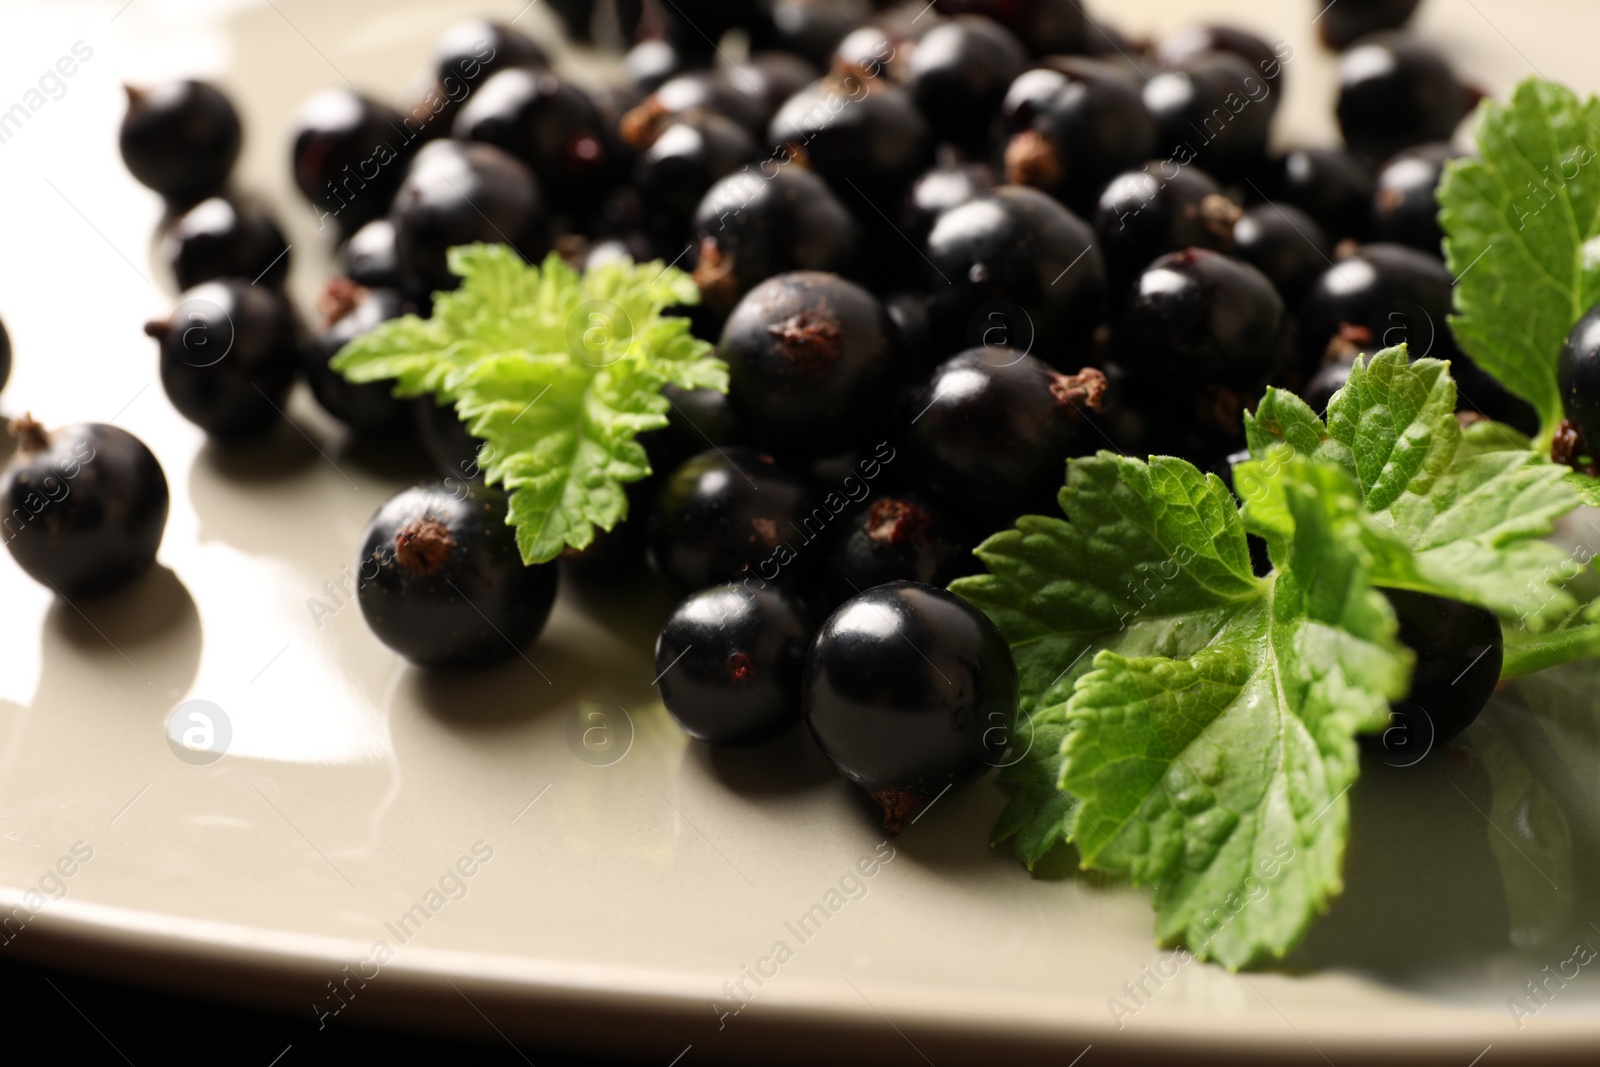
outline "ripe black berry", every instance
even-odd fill
[[[349,341],[407,310],[400,292],[390,289],[368,289],[344,278],[333,278],[326,284],[317,304],[324,317],[322,330],[304,346],[304,371],[311,390],[324,409],[357,432],[368,434],[386,434],[410,425],[412,401],[392,396],[393,382],[352,383],[329,367],[329,362]]]
[[[976,348],[961,353],[940,365],[909,401],[913,420],[906,440],[919,477],[930,490],[960,506],[984,507],[1003,513],[1049,495],[1063,483],[1066,459],[1080,452],[1083,410],[1098,407],[1106,378],[1094,369],[1070,376],[1054,371],[1042,361],[1006,348]]]
[[[436,141],[425,145],[412,161],[391,208],[390,219],[394,227],[398,263],[408,294],[422,295],[455,288],[461,280],[447,270],[447,249],[476,242],[509,243],[525,258],[535,262],[544,249],[544,205],[534,176],[523,163],[491,145]]]
[[[1408,697],[1391,705],[1390,725],[1384,733],[1363,736],[1363,745],[1386,763],[1409,767],[1432,751],[1454,739],[1476,719],[1497,686],[1503,659],[1503,638],[1500,625],[1493,612],[1458,601],[1410,591],[1383,590],[1399,620],[1399,639],[1417,654]]]
[[[1269,278],[1287,303],[1293,304],[1331,263],[1331,246],[1322,228],[1309,216],[1291,205],[1268,202],[1248,209],[1234,226],[1232,254],[1258,269]]]
[[[1275,198],[1299,208],[1318,221],[1333,240],[1365,236],[1374,185],[1374,179],[1367,163],[1347,150],[1335,148],[1304,148],[1290,151],[1284,157],[1277,177]]]
[[[398,111],[347,88],[329,88],[314,95],[303,104],[293,119],[292,166],[296,186],[316,212],[320,228],[331,219],[341,235],[351,235],[366,223],[384,215],[405,174],[406,163],[412,154],[414,137]]]
[[[773,459],[745,447],[706,450],[687,461],[667,478],[657,499],[651,523],[651,563],[658,572],[682,589],[695,589],[726,581],[750,579],[757,585],[775,581],[791,587],[812,568],[817,549],[807,550],[808,540],[820,536],[833,516],[825,509],[813,516],[811,486],[798,474],[778,465]]]
[[[160,545],[169,508],[169,487],[158,461],[141,440],[114,426],[95,423],[74,425],[50,432],[25,415],[10,427],[20,443],[17,452],[0,477],[0,503],[5,541],[14,559],[31,577],[69,598],[102,594],[129,582],[150,568]]]
[[[1464,153],[1447,144],[1422,145],[1404,150],[1387,162],[1379,172],[1372,204],[1372,232],[1375,240],[1404,244],[1435,255],[1441,255],[1443,235],[1438,222],[1438,205],[1435,192],[1447,161],[1466,157]]]
[[[1211,177],[1196,168],[1169,160],[1149,162],[1142,168],[1124,172],[1111,181],[1100,196],[1094,219],[1095,229],[1113,281],[1113,291],[1118,291],[1158,256],[1186,247],[1227,248],[1232,241],[1233,229],[1242,211]]]
[[[635,184],[647,204],[660,214],[671,218],[674,232],[692,213],[713,184],[755,158],[758,144],[741,125],[715,112],[705,111],[689,114],[649,132],[649,142],[635,145],[641,149],[634,171]]]
[[[1325,8],[1318,22],[1319,37],[1326,46],[1333,49],[1343,49],[1370,33],[1399,28],[1409,20],[1422,0],[1342,0]]]
[[[1434,49],[1403,33],[1381,33],[1365,39],[1340,57],[1337,115],[1347,145],[1374,160],[1383,160],[1408,147],[1424,143],[1447,141],[1476,101],[1476,95],[1461,83],[1445,60]]]
[[[263,209],[214,197],[201,202],[176,219],[162,241],[162,254],[179,289],[186,290],[217,278],[231,277],[275,287],[281,286],[287,276],[291,258],[287,241],[272,215]]]
[[[676,722],[694,738],[718,745],[745,745],[767,740],[799,722],[801,668],[814,630],[805,609],[790,593],[731,582],[697,591],[680,603],[664,624],[657,639],[655,657],[663,703]]]
[[[1600,448],[1600,304],[1584,314],[1570,332],[1558,357],[1558,384],[1567,422],[1582,435],[1583,453],[1593,457]]]
[[[558,568],[550,564],[523,566],[513,528],[506,524],[507,498],[498,488],[447,482],[414,487],[396,494],[377,511],[366,528],[358,568],[358,600],[369,628],[383,643],[412,662],[431,667],[477,667],[517,657],[541,632],[555,598]]]
[[[464,103],[453,124],[453,134],[456,139],[494,145],[527,164],[538,178],[541,190],[555,203],[570,209],[571,201],[598,202],[616,168],[616,149],[595,104],[581,89],[547,72],[512,68],[493,75]]]
[[[651,39],[637,43],[623,56],[623,68],[631,84],[641,91],[648,93],[684,71],[686,67],[684,57],[666,40]]]
[[[12,362],[12,348],[9,335],[3,323],[0,323],[0,389],[4,388],[9,378]]]
[[[448,88],[452,77],[475,89],[494,74],[504,69],[521,67],[546,70],[550,64],[549,57],[543,48],[530,37],[503,23],[480,18],[469,18],[453,24],[437,40],[434,51],[435,75],[439,83]]]
[[[1145,85],[1142,96],[1145,105],[1157,125],[1157,150],[1185,164],[1196,163],[1219,177],[1230,179],[1249,173],[1264,160],[1275,98],[1271,85],[1243,59],[1229,53],[1209,52],[1191,58],[1180,68],[1159,74]]]
[[[871,589],[845,603],[820,628],[806,656],[801,692],[802,712],[819,747],[842,774],[868,791],[884,810],[884,827],[897,834],[947,789],[977,777],[1000,760],[1011,741],[1018,705],[1018,676],[1010,651],[998,630],[984,614],[944,589],[897,581]]]
[[[997,187],[1002,183],[993,167],[983,163],[964,163],[950,162],[933,166],[914,181],[909,192],[903,219],[905,233],[914,240],[924,241],[939,215]]]
[[[949,15],[974,14],[987,16],[1009,29],[1035,56],[1049,56],[1079,54],[1089,51],[1098,34],[1086,14],[1081,0],[936,0],[934,6],[939,12]]]
[[[1012,82],[1022,72],[1028,56],[1014,35],[990,19],[971,16],[961,16],[933,26],[917,43],[908,64],[908,87],[913,99],[940,141],[982,151],[990,139],[995,115]]]
[[[162,384],[172,405],[185,417],[218,439],[238,440],[259,436],[278,423],[300,360],[296,323],[288,301],[276,292],[235,278],[206,283],[183,294],[169,318],[147,324],[144,331],[160,343],[160,371]]]
[[[879,431],[892,413],[885,399],[900,387],[905,363],[898,333],[879,300],[860,287],[829,273],[804,271],[774,276],[750,291],[728,317],[717,353],[729,366],[731,403],[751,441],[782,456],[800,459],[838,454],[882,436]]]
[[[1033,350],[1061,364],[1080,358],[1103,315],[1106,301],[1106,271],[1091,228],[1052,198],[1030,187],[1005,186],[973,199],[940,215],[925,244],[933,292],[930,308],[935,334],[953,348],[966,342],[973,315],[989,304],[1004,302],[1019,317],[1010,336],[1032,338]]]
[[[368,223],[355,232],[340,246],[339,265],[342,275],[360,285],[370,288],[397,288],[402,284],[395,245],[395,233],[393,225],[386,217]]]
[[[789,146],[791,152],[803,154],[812,169],[826,180],[846,203],[853,204],[863,196],[870,201],[902,195],[911,180],[933,163],[933,144],[927,122],[905,90],[881,80],[867,81],[852,73],[834,73],[806,87],[789,99],[775,114],[767,130],[767,143]],[[864,220],[882,219],[864,204],[856,216]]]
[[[750,289],[770,276],[794,270],[847,272],[856,255],[858,228],[853,218],[819,177],[795,165],[778,166],[769,159],[758,169],[740,170],[717,182],[705,195],[695,213],[694,230],[699,256],[694,275],[706,303],[715,310],[728,311]]]
[[[1311,377],[1301,392],[1302,399],[1318,414],[1325,416],[1332,397],[1347,384],[1354,358],[1337,357],[1322,365]]]
[[[1092,209],[1096,193],[1116,174],[1140,164],[1156,150],[1156,124],[1144,106],[1139,89],[1124,69],[1106,61],[1080,57],[1060,57],[1018,76],[1006,92],[1001,113],[1006,179],[1011,184],[1031,186],[1053,194],[1074,207]]]
[[[413,414],[420,441],[435,469],[445,479],[455,478],[471,482],[482,482],[484,475],[480,454],[486,442],[471,435],[452,405],[435,403],[433,397],[425,396],[414,400]]]
[[[677,118],[699,110],[709,110],[738,122],[753,136],[761,137],[770,116],[763,100],[735,85],[730,76],[720,71],[692,70],[676,76],[661,85],[646,99],[622,117],[620,132],[625,140],[633,143],[635,127],[642,123],[658,123],[664,118]]]
[[[1272,111],[1280,105],[1284,76],[1284,64],[1275,48],[1258,35],[1232,26],[1209,24],[1188,27],[1177,32],[1162,41],[1157,54],[1162,65],[1173,69],[1182,69],[1198,57],[1208,53],[1218,52],[1231,54],[1242,60],[1251,71],[1263,78],[1272,91],[1262,102]]]
[[[895,581],[911,581],[942,587],[970,569],[974,561],[963,538],[938,504],[915,493],[875,497],[848,518],[827,560],[829,604],[837,605],[870,588]]]
[[[242,138],[239,115],[224,92],[205,82],[186,80],[163,83],[149,88],[127,87],[128,109],[120,129],[120,149],[125,164],[138,181],[162,195],[174,207],[185,207],[222,191],[238,155]]]
[[[1249,393],[1264,384],[1279,362],[1286,305],[1268,278],[1249,264],[1209,250],[1189,249],[1160,257],[1141,275],[1119,331],[1119,353],[1136,377],[1186,391],[1216,384]]]

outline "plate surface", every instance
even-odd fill
[[[297,427],[257,455],[219,453],[167,405],[141,324],[171,306],[149,253],[160,205],[126,175],[115,152],[122,82],[193,73],[222,79],[247,118],[241,185],[272,200],[292,231],[295,289],[302,302],[327,270],[327,241],[287,184],[287,118],[311,91],[345,81],[397,98],[460,5],[437,1],[7,3],[1,111],[80,43],[92,52],[0,146],[0,188],[8,215],[0,303],[18,361],[0,410],[49,422],[116,421],[152,445],[173,485],[173,510],[157,573],[112,601],[67,605],[0,561],[0,938],[13,954],[291,1008],[328,1027],[345,1011],[483,1031],[681,1062],[811,1061],[824,1052],[883,1062],[1076,1062],[1144,1061],[1160,1051],[1216,1061],[1335,1062],[1406,1056],[1446,1063],[1551,1061],[1600,1048],[1600,986],[1576,959],[1598,944],[1596,673],[1573,669],[1506,692],[1458,750],[1404,771],[1371,766],[1355,789],[1346,894],[1284,967],[1237,976],[1155,947],[1145,895],[1067,871],[1032,879],[986,841],[1003,795],[988,781],[944,800],[902,838],[888,843],[858,799],[799,737],[735,757],[689,745],[654,701],[651,643],[666,602],[603,603],[565,593],[545,638],[523,658],[486,674],[433,678],[404,665],[370,638],[344,586],[366,517],[419,469],[415,458],[354,450],[302,395],[290,408]],[[1587,0],[1427,0],[1421,26],[1475,80],[1498,95],[1531,69],[1592,91],[1600,8]],[[1129,30],[1161,32],[1198,17],[1230,18],[1295,47],[1280,132],[1303,144],[1332,140],[1331,59],[1313,45],[1312,0],[1128,0],[1094,5]],[[207,766],[180,759],[167,731],[175,707],[208,700],[227,722],[227,755]],[[543,5],[532,3],[518,26],[548,27]],[[1600,528],[1583,519],[1568,534],[1593,544]],[[522,2],[474,5],[510,20]]]

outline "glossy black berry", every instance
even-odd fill
[[[672,217],[675,229],[691,216],[712,184],[756,159],[758,152],[757,143],[740,124],[714,112],[702,111],[684,116],[650,132],[649,142],[641,144],[634,172],[635,185],[653,211]]]
[[[985,614],[944,589],[908,582],[896,582],[871,589],[845,603],[819,629],[806,656],[801,693],[803,715],[819,747],[844,776],[867,790],[884,810],[884,827],[898,833],[947,789],[980,776],[989,767],[999,764],[1012,741],[1018,706],[1018,676],[1008,645]]]
[[[1333,240],[1365,236],[1375,181],[1369,163],[1343,148],[1303,148],[1289,151],[1284,157],[1278,171],[1274,198],[1299,208],[1318,221]]]
[[[1323,365],[1313,374],[1301,392],[1302,398],[1317,414],[1325,416],[1332,397],[1347,384],[1353,363],[1353,358],[1336,357]]]
[[[347,88],[329,88],[310,97],[295,115],[292,127],[292,169],[296,186],[315,212],[320,228],[333,223],[338,234],[349,236],[365,224],[384,215],[405,174],[406,163],[415,149],[415,135],[399,111]]]
[[[946,15],[974,14],[987,16],[1009,29],[1034,56],[1051,56],[1087,53],[1098,35],[1080,0],[935,0],[935,9]]]
[[[180,80],[145,88],[127,87],[128,109],[120,129],[120,150],[127,168],[140,183],[160,194],[174,207],[185,207],[222,191],[238,156],[242,138],[241,122],[232,102],[219,88],[201,81]]]
[[[977,317],[990,307],[1004,306],[1013,319],[1011,344],[1031,350],[1061,366],[1079,359],[1104,315],[1107,294],[1106,271],[1091,228],[1054,199],[1034,189],[1007,185],[945,212],[937,219],[925,243],[931,292],[930,312],[935,333],[953,349],[966,343]]]
[[[1159,258],[1140,276],[1118,332],[1119,353],[1137,377],[1182,390],[1218,385],[1248,393],[1264,385],[1280,360],[1285,312],[1284,301],[1265,274],[1241,260],[1204,249],[1188,249]]]
[[[684,57],[666,40],[652,39],[638,42],[623,56],[623,68],[631,84],[648,94],[686,69]]]
[[[1233,55],[1242,60],[1250,70],[1264,79],[1272,92],[1263,102],[1269,109],[1276,110],[1282,99],[1285,66],[1294,56],[1293,50],[1285,42],[1275,48],[1260,36],[1237,27],[1218,24],[1206,24],[1184,28],[1163,40],[1157,53],[1163,67],[1182,69],[1198,57],[1208,53],[1219,52]]]
[[[77,424],[49,432],[26,415],[12,424],[19,448],[0,477],[0,505],[4,510],[4,537],[14,560],[33,578],[69,598],[99,595],[124,585],[150,569],[160,545],[169,508],[169,488],[160,464],[142,441],[118,427],[99,423]]]
[[[530,166],[551,203],[571,211],[572,201],[596,202],[617,170],[616,147],[596,105],[581,89],[547,72],[525,69],[508,69],[492,75],[463,105],[452,126],[455,139],[494,145]]]
[[[774,276],[750,291],[728,317],[717,353],[729,365],[730,401],[750,441],[785,458],[803,459],[840,454],[859,444],[878,439],[893,410],[885,401],[901,386],[906,362],[898,333],[880,302],[864,289],[833,274],[805,271]]]
[[[1157,150],[1185,164],[1195,163],[1221,178],[1233,179],[1247,174],[1264,162],[1275,97],[1272,87],[1261,74],[1236,55],[1212,51],[1193,57],[1180,68],[1159,74],[1145,85],[1141,98],[1157,126]]]
[[[392,396],[393,381],[353,383],[329,367],[329,362],[348,342],[407,310],[403,296],[394,289],[368,289],[343,278],[333,278],[325,286],[317,304],[323,316],[322,328],[304,347],[304,371],[309,386],[322,407],[352,429],[363,434],[389,434],[411,425],[413,401]]]
[[[925,240],[934,223],[940,215],[998,187],[1002,183],[995,169],[987,164],[968,162],[947,162],[932,167],[914,181],[910,189],[903,218],[903,227],[908,237],[920,241]]]
[[[712,185],[696,210],[693,229],[699,258],[693,274],[707,306],[726,312],[748,291],[769,276],[795,270],[847,272],[855,260],[859,231],[854,219],[819,177],[795,165],[781,165],[769,159],[756,168],[736,172]]]
[[[292,253],[275,219],[266,210],[214,196],[194,206],[174,221],[162,240],[161,253],[179,290],[186,290],[211,280],[228,277],[280,288],[288,273]]]
[[[1404,25],[1418,8],[1421,0],[1342,0],[1323,10],[1317,25],[1319,37],[1326,46],[1333,49],[1344,49],[1366,35],[1380,31],[1396,29]]]
[[[386,217],[368,223],[351,235],[341,246],[339,252],[339,268],[343,276],[367,288],[398,288],[402,281],[396,252],[394,226]]]
[[[1311,217],[1291,205],[1268,202],[1248,209],[1234,225],[1232,254],[1255,267],[1269,278],[1288,304],[1292,305],[1331,263],[1332,247],[1324,231]]]
[[[481,482],[485,478],[479,456],[486,442],[471,435],[451,404],[436,404],[430,395],[413,400],[413,415],[419,439],[435,469],[445,480],[456,479],[471,482]]]
[[[754,100],[767,120],[793,95],[816,80],[822,72],[819,66],[794,53],[783,51],[755,52],[744,62],[729,68],[728,83]]]
[[[1171,160],[1159,160],[1120,174],[1110,182],[1099,198],[1094,220],[1095,230],[1116,290],[1131,280],[1158,256],[1187,247],[1226,248],[1232,241],[1234,225],[1243,212],[1211,177],[1192,166],[1181,166]]]
[[[1001,111],[1006,181],[1012,184],[1031,186],[1056,195],[1071,205],[1091,210],[1096,194],[1112,177],[1145,161],[1157,148],[1157,126],[1145,107],[1137,81],[1123,66],[1085,57],[1059,57],[1016,78],[1007,90]]]
[[[990,19],[963,15],[934,26],[920,38],[908,62],[908,86],[911,96],[940,141],[978,150],[985,148],[991,138],[995,114],[1013,81],[1022,73],[1028,54],[1012,33]]]
[[[845,203],[855,205],[863,196],[869,201],[902,195],[913,179],[933,163],[933,143],[927,122],[906,91],[881,80],[869,82],[852,73],[834,73],[800,90],[777,111],[767,129],[767,144],[788,145],[793,153],[802,153],[812,169],[826,180]],[[864,203],[856,215],[863,221],[882,220]]]
[[[867,12],[860,0],[769,0],[770,29],[756,34],[755,39],[762,47],[796,54],[819,66],[825,66],[833,50],[842,39],[859,25]],[[758,11],[761,5],[748,5]]]
[[[365,532],[358,567],[358,601],[368,626],[381,642],[410,661],[424,666],[459,668],[485,666],[519,656],[543,629],[557,590],[557,568],[550,564],[523,566],[513,527],[506,524],[507,497],[499,488],[447,482],[414,487],[396,494],[375,513]]]
[[[791,594],[750,583],[729,583],[699,590],[682,601],[665,622],[657,639],[655,655],[662,702],[675,721],[692,737],[716,745],[747,745],[767,740],[800,722],[800,682],[803,663],[815,626],[809,623],[806,609]]]
[[[1067,458],[1094,448],[1083,439],[1083,413],[1099,405],[1106,379],[1098,371],[1086,370],[1077,375],[1062,375],[1040,360],[1006,348],[976,348],[961,353],[939,365],[908,403],[912,420],[906,440],[920,483],[952,503],[1004,513],[1048,496],[1063,483]]]
[[[747,443],[740,423],[727,394],[711,389],[685,389],[668,383],[661,391],[668,401],[667,426],[640,434],[638,440],[645,448],[653,471],[663,476],[673,471],[689,458],[707,449]]]
[[[455,288],[461,280],[447,269],[447,249],[475,242],[510,243],[526,259],[536,262],[544,247],[544,210],[537,181],[526,165],[494,146],[437,140],[424,146],[412,161],[391,208],[390,219],[394,227],[397,259],[407,293],[422,295]]]
[[[827,560],[829,604],[837,605],[872,587],[896,581],[911,581],[942,587],[973,568],[970,546],[939,504],[919,494],[873,495],[866,504],[849,515]]]
[[[1500,624],[1493,612],[1458,601],[1411,591],[1383,590],[1399,621],[1399,639],[1416,653],[1409,694],[1404,700],[1391,703],[1390,725],[1384,733],[1362,736],[1363,745],[1385,763],[1408,767],[1452,740],[1470,726],[1491,697],[1498,682],[1503,660],[1503,638]]]
[[[237,279],[221,279],[185,292],[168,318],[146,324],[145,332],[160,343],[160,376],[168,398],[179,413],[217,439],[241,440],[260,436],[278,423],[300,361],[299,341],[293,312],[285,298],[275,291]]]
[[[824,532],[832,516],[826,509],[813,516],[811,487],[800,474],[780,466],[772,458],[745,447],[706,450],[687,461],[668,477],[659,494],[651,522],[651,562],[655,570],[681,589],[696,589],[727,581],[750,579],[757,584],[776,581],[791,588],[813,569],[820,550],[809,543]]]
[[[1388,161],[1379,172],[1372,204],[1371,231],[1375,240],[1404,244],[1435,255],[1441,255],[1443,235],[1439,223],[1436,190],[1447,162],[1465,157],[1466,153],[1442,143],[1406,149]]]
[[[1557,365],[1558,385],[1567,421],[1583,436],[1583,454],[1593,457],[1600,448],[1600,304],[1584,314],[1570,332],[1560,352]]]
[[[449,89],[453,78],[459,84],[475,89],[499,71],[511,68],[547,69],[551,64],[546,50],[530,37],[506,24],[482,18],[469,18],[453,24],[439,37],[434,50],[434,74],[440,84]]]
[[[620,131],[625,140],[634,141],[633,128],[641,123],[655,123],[664,118],[677,118],[699,110],[710,110],[740,123],[755,137],[762,136],[770,116],[763,100],[735,85],[730,75],[720,71],[692,70],[669,79],[639,105],[623,116]]]
[[[1425,143],[1447,141],[1476,101],[1476,95],[1461,83],[1443,57],[1419,40],[1402,33],[1382,33],[1367,37],[1341,56],[1338,67],[1339,85],[1337,116],[1347,146],[1373,160],[1384,160],[1405,148]]]
[[[3,323],[0,323],[0,389],[4,388],[9,378],[12,364],[12,348],[9,334]]]

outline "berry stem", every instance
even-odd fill
[[[32,418],[31,414],[26,413],[11,421],[8,427],[11,434],[17,439],[20,451],[26,454],[31,454],[45,451],[49,445],[48,433],[43,425]]]

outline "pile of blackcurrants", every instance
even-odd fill
[[[376,636],[416,663],[457,668],[511,657],[540,633],[556,592],[556,564],[522,567],[501,491],[481,485],[476,442],[447,406],[393,397],[385,383],[350,385],[327,364],[350,339],[455,287],[445,251],[475,241],[507,243],[531,263],[553,249],[579,267],[630,257],[691,269],[703,299],[680,310],[730,368],[729,394],[668,388],[671,424],[645,440],[656,475],[631,487],[631,519],[561,562],[567,580],[592,585],[649,568],[685,598],[664,624],[656,650],[665,707],[693,737],[728,746],[759,742],[804,721],[839,771],[871,791],[896,830],[950,786],[1002,761],[1014,741],[1018,673],[994,624],[943,586],[974,569],[973,546],[1023,513],[1052,510],[1067,458],[1100,449],[1181,455],[1225,477],[1243,444],[1240,418],[1270,383],[1325,406],[1357,354],[1396,344],[1452,361],[1464,410],[1536,431],[1532,411],[1465,360],[1446,329],[1453,280],[1442,262],[1434,192],[1456,128],[1478,98],[1434,50],[1400,30],[1419,0],[1348,0],[1322,9],[1318,30],[1340,58],[1337,114],[1345,145],[1274,150],[1269,137],[1296,52],[1231,26],[1195,26],[1152,47],[1085,15],[1078,0],[937,0],[929,6],[852,0],[611,0],[559,7],[577,37],[599,24],[630,42],[615,85],[588,90],[560,76],[541,45],[511,27],[474,19],[447,31],[413,101],[399,109],[343,87],[308,100],[293,128],[292,176],[338,247],[338,271],[316,302],[321,324],[308,333],[282,291],[289,250],[271,213],[227,188],[242,136],[236,110],[217,88],[193,80],[131,92],[120,145],[130,171],[170,203],[161,253],[182,296],[170,318],[153,324],[166,394],[181,413],[223,442],[259,438],[278,424],[297,378],[356,436],[416,435],[446,480],[400,493],[374,516],[361,551],[360,604]],[[63,473],[85,428],[53,437],[31,423],[7,488]],[[123,550],[112,577],[149,565],[160,525]],[[130,462],[151,514],[161,470]]]

